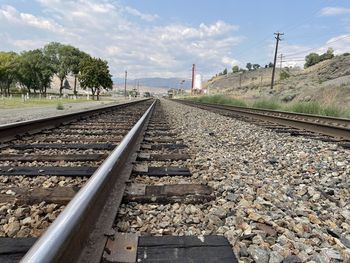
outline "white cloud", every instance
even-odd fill
[[[18,12],[14,7],[6,5],[1,8],[0,9],[0,19],[5,20],[13,24],[15,24],[25,26],[29,26],[50,31],[57,33],[62,33],[65,31],[64,30],[61,26],[54,22],[44,18],[35,16],[31,14]]]
[[[320,14],[324,16],[332,16],[336,15],[349,14],[350,12],[350,8],[342,7],[326,7],[321,9]]]
[[[143,20],[150,22],[155,20],[160,17],[158,15],[154,15],[142,13],[136,9],[132,8],[128,6],[126,8],[125,6],[125,11],[129,14],[138,17]]]
[[[53,41],[71,44],[95,56],[101,57],[109,61],[112,74],[120,77],[127,68],[131,78],[152,76],[161,77],[190,77],[192,63],[196,64],[199,72],[206,77],[210,77],[225,67],[229,67],[238,63],[232,54],[232,48],[240,43],[244,39],[237,34],[238,26],[219,21],[210,24],[202,23],[195,26],[185,25],[180,23],[160,25],[158,15],[154,14],[145,14],[131,7],[124,7],[119,2],[110,0],[99,1],[95,0],[36,0],[41,7],[41,16],[23,13],[10,6],[2,7],[0,12],[1,30],[3,34],[7,34],[6,49],[13,49],[17,51],[42,46],[46,43]],[[142,21],[136,21],[134,17],[138,18]],[[19,23],[20,28],[16,27]]]

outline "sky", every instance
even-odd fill
[[[218,1],[210,0],[178,0],[174,1],[156,0],[33,0],[0,0],[0,50],[19,52],[43,47],[47,43],[54,41],[72,45],[96,57],[100,57],[108,61],[113,77],[122,77],[126,69],[130,78],[157,77],[169,77],[190,78],[192,64],[196,64],[197,72],[207,79],[226,68],[231,69],[234,64],[244,68],[247,62],[265,65],[272,61],[275,45],[274,32],[284,32],[278,54],[282,54],[282,66],[302,66],[304,57],[311,52],[321,53],[326,51],[329,47],[333,48],[336,54],[350,52],[350,2],[346,0],[270,0],[266,1],[258,0],[241,1],[225,0]]]

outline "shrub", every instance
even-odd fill
[[[62,103],[60,102],[59,101],[56,107],[57,110],[64,110],[64,107]]]
[[[290,74],[286,71],[283,70],[280,74],[280,80],[282,80],[286,79],[290,77]]]

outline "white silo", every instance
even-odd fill
[[[202,90],[202,78],[200,74],[196,74],[195,77],[194,85],[194,89],[198,90]]]

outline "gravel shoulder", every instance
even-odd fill
[[[122,205],[118,220],[118,229],[122,231],[156,235],[196,235],[217,234],[226,236],[241,262],[350,262],[350,195],[349,184],[350,166],[349,151],[333,144],[300,137],[292,137],[286,134],[278,134],[257,126],[213,113],[172,102],[163,100],[162,104],[168,119],[174,129],[189,147],[193,159],[186,164],[194,175],[190,179],[165,177],[160,180],[135,178],[134,181],[155,184],[190,182],[207,184],[214,189],[216,200],[209,203],[197,205],[173,204],[157,206],[132,203]]]
[[[95,109],[97,108],[115,104],[115,105],[131,101],[129,99],[125,100],[124,98],[118,98],[113,101],[89,101],[81,103],[64,103],[64,110],[57,110],[55,105],[46,106],[42,107],[29,107],[14,109],[0,109],[0,125],[35,119],[58,116],[60,115],[82,111],[89,109]]]

